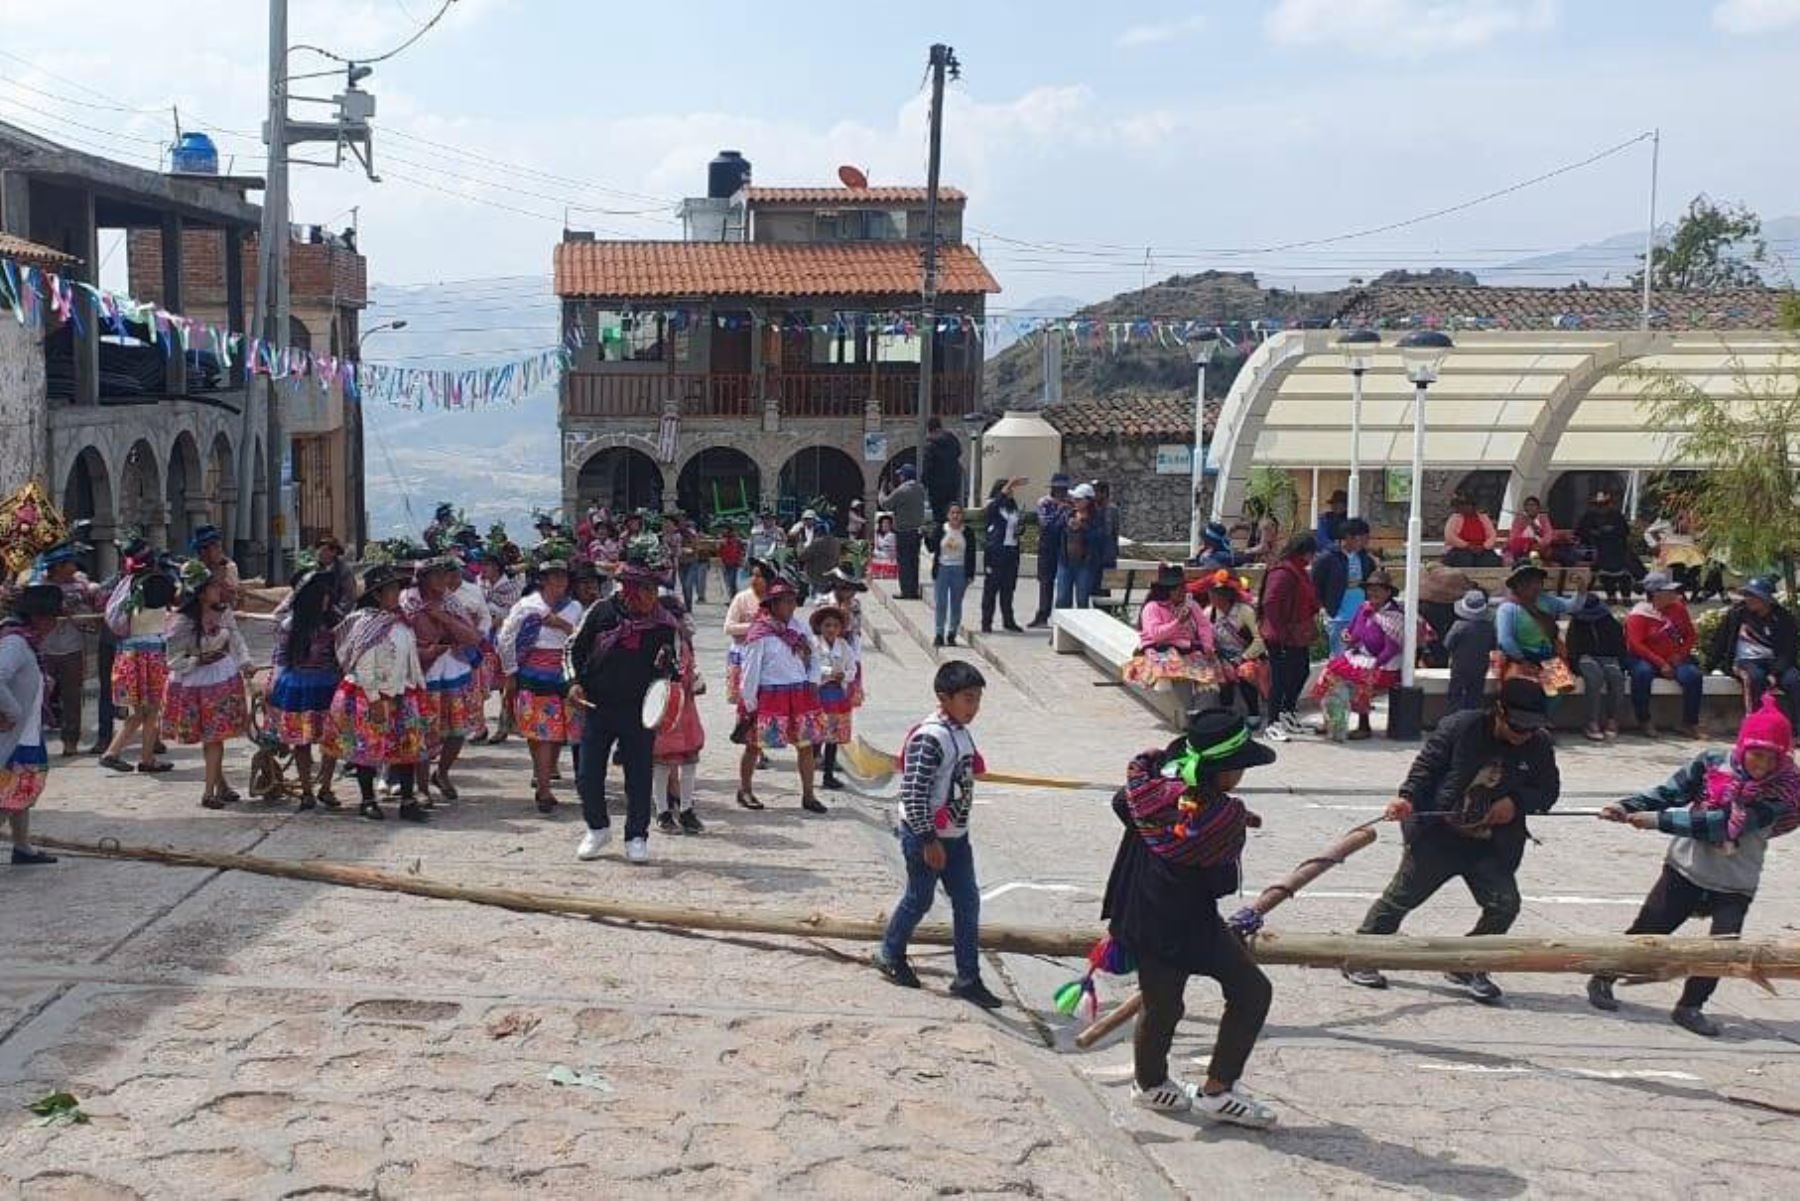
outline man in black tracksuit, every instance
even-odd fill
[[[1521,903],[1516,878],[1528,836],[1526,816],[1549,811],[1560,795],[1560,779],[1553,745],[1545,728],[1549,723],[1546,697],[1536,682],[1517,677],[1506,682],[1494,703],[1444,717],[1420,751],[1386,816],[1403,822],[1406,847],[1394,878],[1359,926],[1360,934],[1394,934],[1407,914],[1427,901],[1447,881],[1461,876],[1482,912],[1470,935],[1504,934],[1516,919]],[[1502,991],[1483,972],[1450,973],[1448,978],[1482,1003],[1498,1002]],[[1386,978],[1376,970],[1345,971],[1350,982],[1369,988],[1386,988]]]

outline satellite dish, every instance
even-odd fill
[[[838,177],[843,185],[847,188],[858,190],[864,190],[870,186],[865,172],[852,165],[843,165],[838,170]]]

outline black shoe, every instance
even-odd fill
[[[1047,618],[1037,618],[1028,623],[1027,629],[1039,629],[1046,628],[1049,623]]]
[[[894,960],[887,959],[881,951],[877,950],[872,956],[871,961],[874,967],[891,982],[899,986],[912,989],[921,988],[921,980],[904,957]]]
[[[1614,995],[1612,978],[1593,975],[1587,982],[1587,996],[1591,1006],[1602,1011],[1612,1012],[1619,1010],[1619,1003]]]
[[[1004,624],[1003,628],[1006,632],[1015,633],[1020,633],[1024,632],[1023,628],[1015,623],[1008,622]]]
[[[307,812],[315,809],[317,805],[316,797],[311,794],[302,794],[296,806],[295,812]]]
[[[1670,1016],[1675,1024],[1699,1036],[1710,1038],[1715,1038],[1721,1036],[1722,1028],[1705,1014],[1699,1007],[1677,1005]]]
[[[130,773],[135,770],[133,765],[119,757],[104,754],[98,761],[100,766],[109,770],[121,773]]]
[[[547,794],[541,794],[536,797],[535,802],[537,810],[540,814],[549,814],[554,812],[558,805],[557,797]]]
[[[965,983],[953,983],[950,988],[950,994],[985,1009],[992,1010],[1001,1008],[1004,1002],[987,988],[983,981],[978,979]]]
[[[15,846],[11,852],[11,863],[15,866],[31,866],[52,864],[58,862],[57,857],[46,852],[33,849],[21,849]]]
[[[657,825],[660,832],[666,834],[675,834],[679,832],[679,828],[675,815],[667,809],[657,816]]]
[[[380,821],[385,820],[386,815],[378,802],[374,800],[366,800],[359,803],[358,816],[371,820]]]
[[[958,643],[956,634],[952,633],[945,637],[944,644],[949,647],[957,647]]]
[[[934,648],[943,648],[945,645],[945,638],[941,635],[934,635],[933,644]]]
[[[417,823],[425,823],[430,819],[424,805],[415,800],[403,800],[398,810],[398,815],[401,820]]]
[[[700,834],[706,828],[693,809],[684,809],[679,813],[678,820],[681,829],[689,834]]]
[[[1384,974],[1374,969],[1347,969],[1342,969],[1342,975],[1347,981],[1360,987],[1376,990],[1382,990],[1388,988],[1388,981]]]
[[[1476,972],[1451,972],[1445,974],[1446,980],[1465,989],[1472,999],[1483,1004],[1493,1004],[1499,1002],[1503,995],[1502,990],[1489,977],[1486,973]]]
[[[821,785],[824,789],[831,791],[840,791],[844,788],[841,780],[834,774],[830,773],[826,773],[823,777]]]
[[[991,635],[993,632],[992,626],[987,624],[983,624],[980,631],[984,635]]]
[[[828,812],[827,807],[814,796],[808,794],[801,802],[803,810],[815,814],[824,814]]]

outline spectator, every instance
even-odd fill
[[[1095,580],[1091,589],[1096,593],[1105,595],[1109,592],[1104,586],[1104,573],[1116,568],[1119,562],[1120,524],[1118,508],[1111,501],[1110,482],[1096,479],[1093,483],[1095,498],[1095,510],[1102,536],[1102,551],[1095,570]]]
[[[1234,694],[1243,697],[1247,714],[1246,721],[1252,728],[1262,725],[1261,711],[1270,686],[1270,674],[1266,648],[1259,631],[1256,612],[1238,579],[1224,570],[1189,586],[1190,590],[1203,592],[1207,599],[1206,615],[1212,626],[1214,648],[1220,662],[1220,708],[1234,709]]]
[[[1193,565],[1210,570],[1231,570],[1239,565],[1238,556],[1233,552],[1231,534],[1221,522],[1208,522],[1202,529],[1200,553],[1192,560]]]
[[[864,501],[860,498],[851,499],[848,509],[845,526],[846,537],[853,541],[864,541],[867,535],[868,525],[864,507]]]
[[[1365,579],[1366,598],[1333,651],[1313,690],[1314,699],[1320,701],[1325,715],[1325,731],[1334,741],[1365,740],[1373,736],[1369,718],[1375,693],[1389,691],[1400,683],[1405,651],[1405,612],[1397,602],[1394,584],[1387,572],[1377,569]],[[1348,729],[1347,713],[1357,714],[1356,729]]]
[[[1505,581],[1510,595],[1500,606],[1496,619],[1497,646],[1503,656],[1500,668],[1501,682],[1516,675],[1534,680],[1551,697],[1574,690],[1573,676],[1560,654],[1560,618],[1567,615],[1574,606],[1566,598],[1542,593],[1547,572],[1530,562],[1514,568]]]
[[[1014,595],[1020,567],[1020,534],[1022,514],[1013,491],[1025,482],[1022,477],[997,482],[992,488],[985,511],[984,547],[986,572],[981,602],[981,630],[991,634],[997,606],[1007,632],[1022,632],[1014,616]]]
[[[1657,568],[1668,573],[1692,595],[1697,602],[1725,592],[1722,564],[1710,558],[1700,544],[1692,513],[1683,511],[1671,517],[1667,513],[1644,530],[1645,545],[1653,552]]]
[[[1072,507],[1062,512],[1055,530],[1059,545],[1055,597],[1055,608],[1088,608],[1099,573],[1098,565],[1104,554],[1105,532],[1094,506],[1095,491],[1090,484],[1082,483],[1070,491]]]
[[[1473,579],[1464,572],[1437,562],[1428,562],[1423,565],[1419,589],[1420,616],[1432,634],[1431,642],[1423,649],[1422,660],[1429,666],[1440,667],[1446,665],[1444,642],[1455,620],[1454,603],[1479,587]]]
[[[1312,563],[1311,576],[1321,607],[1328,620],[1328,649],[1335,654],[1343,645],[1343,636],[1365,600],[1363,583],[1378,567],[1377,561],[1365,550],[1370,530],[1368,524],[1360,518],[1347,518],[1339,525],[1339,541],[1334,547],[1321,550]]]
[[[1245,516],[1252,521],[1254,534],[1241,558],[1244,563],[1264,563],[1277,556],[1282,544],[1282,532],[1280,523],[1259,499],[1252,498],[1245,501]]]
[[[919,469],[934,521],[943,522],[961,490],[961,445],[955,434],[944,428],[941,418],[934,415],[928,419],[926,439],[920,460]]]
[[[975,570],[976,552],[972,532],[966,526],[962,506],[952,503],[946,511],[946,519],[934,549],[933,575],[936,634],[933,644],[938,647],[957,647],[957,635],[961,627],[963,601],[968,582]]]
[[[1291,538],[1280,558],[1264,575],[1259,601],[1261,632],[1270,659],[1271,681],[1266,727],[1269,737],[1281,742],[1305,731],[1295,712],[1309,672],[1311,647],[1318,632],[1319,604],[1309,571],[1318,543],[1311,533]]]
[[[1800,705],[1800,667],[1796,666],[1797,636],[1795,618],[1777,601],[1774,579],[1761,577],[1752,579],[1741,588],[1712,639],[1707,658],[1707,669],[1734,674],[1743,688],[1746,718],[1756,711],[1767,688],[1773,684],[1782,693],[1782,702],[1791,724]]]
[[[773,559],[778,548],[785,547],[786,539],[773,512],[765,510],[760,514],[758,523],[752,531],[749,546],[749,558],[753,561],[768,561]]]
[[[1590,506],[1576,524],[1577,543],[1591,553],[1596,587],[1605,592],[1608,603],[1617,604],[1629,599],[1635,581],[1643,577],[1645,570],[1630,550],[1630,525],[1617,509],[1611,492],[1601,488],[1593,494]]]
[[[725,524],[719,541],[717,553],[727,597],[735,597],[743,586],[742,571],[747,558],[747,549],[735,524]]]
[[[918,482],[916,469],[910,464],[903,464],[896,471],[897,484],[892,490],[882,493],[878,500],[882,509],[892,514],[897,547],[900,599],[920,600],[919,581],[919,565],[927,498],[925,488]]]
[[[872,542],[868,573],[870,579],[898,579],[898,544],[891,513],[877,513],[875,534]]]
[[[1048,493],[1037,502],[1039,530],[1036,571],[1039,588],[1038,608],[1029,626],[1040,629],[1048,623],[1054,602],[1056,577],[1060,561],[1059,538],[1054,534],[1071,502],[1068,495],[1072,479],[1066,474],[1058,471],[1051,476]]]
[[[1584,735],[1593,742],[1615,740],[1618,733],[1617,715],[1622,705],[1625,691],[1626,637],[1620,622],[1598,594],[1588,593],[1572,613],[1566,641],[1565,658],[1583,680],[1587,711]]]
[[[1445,640],[1451,671],[1446,707],[1447,714],[1478,709],[1485,705],[1485,683],[1490,670],[1492,653],[1497,643],[1494,610],[1485,591],[1475,587],[1453,604],[1455,620]]]
[[[1500,557],[1493,551],[1498,537],[1493,520],[1479,510],[1472,497],[1459,492],[1452,499],[1453,512],[1444,529],[1445,564],[1454,567],[1500,566]]]
[[[1319,552],[1335,547],[1341,536],[1341,525],[1347,518],[1348,493],[1341,489],[1330,493],[1326,510],[1318,516],[1314,536]]]
[[[1535,555],[1546,560],[1552,559],[1562,539],[1548,514],[1543,513],[1539,497],[1526,497],[1520,512],[1514,516],[1505,550],[1505,558],[1510,562],[1528,559]]]
[[[788,543],[798,551],[803,551],[821,531],[819,516],[816,510],[809,508],[802,512],[800,519],[787,532]]]
[[[72,757],[79,754],[85,673],[84,624],[99,624],[93,619],[103,611],[108,597],[80,571],[76,558],[83,547],[66,541],[43,552],[38,561],[39,574],[31,582],[53,585],[63,592],[62,612],[38,648],[47,680],[52,686],[54,710],[58,717],[62,757]]]
[[[1693,658],[1698,635],[1678,588],[1666,573],[1656,572],[1647,574],[1641,583],[1647,599],[1633,607],[1625,622],[1632,701],[1640,732],[1651,738],[1658,733],[1649,713],[1652,683],[1659,677],[1676,681],[1682,693],[1682,734],[1695,740],[1701,737],[1699,724],[1704,676]]]
[[[1122,670],[1125,681],[1146,688],[1169,687],[1178,694],[1184,712],[1195,712],[1196,693],[1209,693],[1220,681],[1212,624],[1201,605],[1187,592],[1185,574],[1179,563],[1161,563],[1139,614],[1139,640],[1137,652]]]

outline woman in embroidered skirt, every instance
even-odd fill
[[[1187,594],[1184,569],[1177,563],[1162,563],[1141,610],[1139,649],[1121,671],[1125,682],[1148,688],[1174,689],[1182,699],[1185,712],[1194,709],[1195,692],[1210,692],[1220,682],[1213,627],[1199,604]]]
[[[111,687],[114,707],[126,715],[98,762],[101,766],[119,772],[161,773],[172,769],[172,764],[156,758],[155,749],[161,734],[161,710],[168,677],[165,633],[169,619],[168,609],[176,597],[175,583],[157,563],[154,553],[147,550],[123,564],[120,579],[106,607],[105,621],[118,644],[107,686]],[[122,756],[134,738],[141,743],[136,767]]]
[[[877,515],[876,528],[868,570],[868,574],[871,579],[893,580],[898,578],[898,560],[897,537],[892,514],[881,513]]]
[[[308,811],[319,805],[334,811],[341,807],[331,787],[338,757],[330,710],[342,676],[336,657],[334,630],[343,616],[337,607],[337,580],[330,570],[316,570],[301,576],[292,594],[292,603],[277,629],[272,655],[273,679],[267,699],[268,725],[275,738],[292,751],[302,789],[297,811]],[[314,745],[320,748],[317,792],[314,787]]]
[[[243,799],[226,781],[223,761],[226,740],[244,735],[249,725],[245,681],[254,668],[231,609],[224,576],[196,559],[182,566],[180,607],[170,615],[166,635],[169,677],[165,691],[162,718],[164,736],[169,742],[201,746],[205,773],[202,807],[219,809]]]
[[[1330,658],[1311,694],[1325,709],[1326,731],[1335,741],[1369,739],[1372,735],[1369,718],[1374,694],[1399,685],[1404,647],[1405,614],[1397,602],[1390,574],[1378,568],[1362,582],[1367,597],[1344,636],[1344,644]],[[1358,718],[1355,730],[1349,730],[1346,709]]]
[[[814,744],[825,741],[818,696],[819,668],[807,630],[795,617],[799,598],[792,585],[778,579],[767,586],[758,616],[746,638],[739,714],[746,727],[745,750],[740,762],[738,803],[747,810],[764,808],[751,789],[759,749],[795,748],[802,787],[802,807],[809,813],[826,813],[826,807],[814,796]]]
[[[562,745],[581,741],[581,714],[568,702],[564,663],[564,648],[583,617],[581,605],[568,595],[569,567],[565,560],[551,559],[539,565],[539,589],[514,606],[501,631],[498,648],[507,680],[504,698],[513,709],[517,727],[527,740],[533,762],[533,786],[537,807],[541,813],[551,813],[558,803],[551,786]]]
[[[399,816],[406,821],[425,822],[428,815],[414,793],[414,766],[425,759],[429,701],[414,634],[398,610],[407,572],[390,564],[378,564],[367,571],[356,609],[336,626],[335,657],[344,674],[331,703],[330,716],[337,757],[350,765],[360,787],[359,815],[375,821],[386,817],[376,798],[375,779],[387,767],[401,767]]]
[[[55,857],[32,846],[29,836],[29,812],[43,792],[48,769],[43,729],[45,680],[36,650],[64,613],[64,595],[60,585],[37,584],[24,587],[13,600],[11,613],[0,625],[0,766],[0,810],[8,818],[12,864],[17,867],[55,863]]]
[[[809,623],[814,635],[813,652],[819,667],[819,699],[823,729],[822,746],[815,747],[815,752],[822,752],[823,788],[835,791],[843,787],[836,775],[838,747],[852,742],[854,727],[855,691],[860,674],[860,656],[854,642],[847,634],[848,614],[838,606],[826,605],[813,610]]]
[[[1254,729],[1260,722],[1261,709],[1269,691],[1270,677],[1266,648],[1262,640],[1254,607],[1240,580],[1227,571],[1220,570],[1190,585],[1190,593],[1205,596],[1205,615],[1212,628],[1215,652],[1220,664],[1220,706],[1232,710],[1237,697],[1241,696],[1247,708],[1246,722]]]
[[[654,763],[667,771],[664,808],[657,820],[662,833],[702,833],[705,827],[693,809],[698,761],[705,742],[705,733],[696,698],[706,690],[698,674],[691,617],[671,595],[660,602],[678,618],[679,674],[673,684],[682,694],[679,710],[674,720],[662,723],[657,730],[653,754]]]
[[[487,696],[504,689],[505,675],[498,651],[498,635],[512,609],[522,596],[522,584],[509,571],[498,550],[489,547],[478,560],[481,586],[489,616],[489,632],[482,645],[482,681],[484,710]],[[496,745],[506,742],[514,725],[509,707],[503,703],[499,709],[497,731],[489,735],[485,727],[470,740],[478,744],[485,742]]]
[[[420,800],[430,808],[430,787],[435,785],[446,801],[456,801],[459,795],[449,776],[465,740],[481,728],[482,699],[472,659],[477,657],[486,617],[485,604],[462,591],[462,566],[454,556],[442,555],[418,565],[415,587],[402,593],[401,611],[414,633],[428,694],[427,757],[414,769]]]

